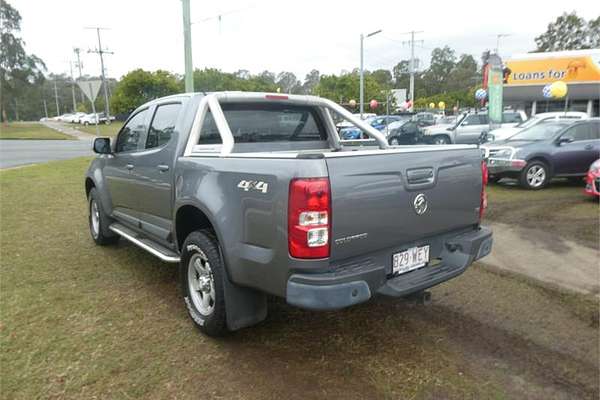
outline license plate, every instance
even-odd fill
[[[393,274],[402,274],[421,267],[425,265],[429,262],[429,251],[430,245],[425,245],[427,246],[414,247],[402,252],[393,255]]]

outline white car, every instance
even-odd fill
[[[99,113],[95,114],[91,113],[92,114],[88,114],[81,118],[80,123],[85,125],[96,124],[96,119],[98,119],[98,124],[109,124],[116,119],[115,118],[114,116],[110,116],[109,120],[105,117],[103,113]]]
[[[543,122],[553,120],[561,120],[566,119],[570,120],[583,119],[587,119],[588,115],[584,112],[567,111],[569,112],[549,112],[537,114],[513,127],[504,127],[492,130],[488,134],[487,138],[488,142],[496,142],[506,140],[518,133],[524,129],[531,127]]]

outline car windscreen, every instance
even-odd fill
[[[533,141],[548,140],[554,137],[556,133],[570,124],[569,122],[553,122],[549,123],[541,123],[533,126],[522,131],[511,137],[509,141],[519,141],[517,140]]]
[[[523,121],[516,125],[516,127],[521,128],[528,128],[535,125],[541,121],[543,119],[535,117],[532,117],[528,119]]]
[[[225,103],[221,107],[236,143],[277,142],[302,141],[322,141],[327,140],[327,135],[322,122],[314,107],[294,105],[267,103]],[[198,144],[221,144],[221,138],[211,113],[207,112],[201,131]]]

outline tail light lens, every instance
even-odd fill
[[[330,186],[328,178],[302,178],[292,180],[289,188],[288,211],[288,244],[289,252],[292,257],[310,259],[330,257],[330,215],[331,211],[330,198]]]
[[[482,180],[482,184],[480,202],[479,217],[480,221],[483,219],[485,211],[487,207],[487,198],[486,187],[488,183],[488,169],[487,165],[486,160],[483,160],[481,164]]]

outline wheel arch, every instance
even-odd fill
[[[548,167],[548,171],[551,178],[554,174],[554,169],[549,157],[543,154],[536,154],[528,158],[527,163],[536,162],[534,161],[542,162]]]
[[[175,238],[175,242],[179,251],[181,249],[186,238],[191,232],[201,229],[209,229],[213,231],[216,236],[218,241],[222,244],[221,235],[211,215],[200,205],[192,203],[185,203],[178,206],[174,214],[174,227],[173,231]]]

